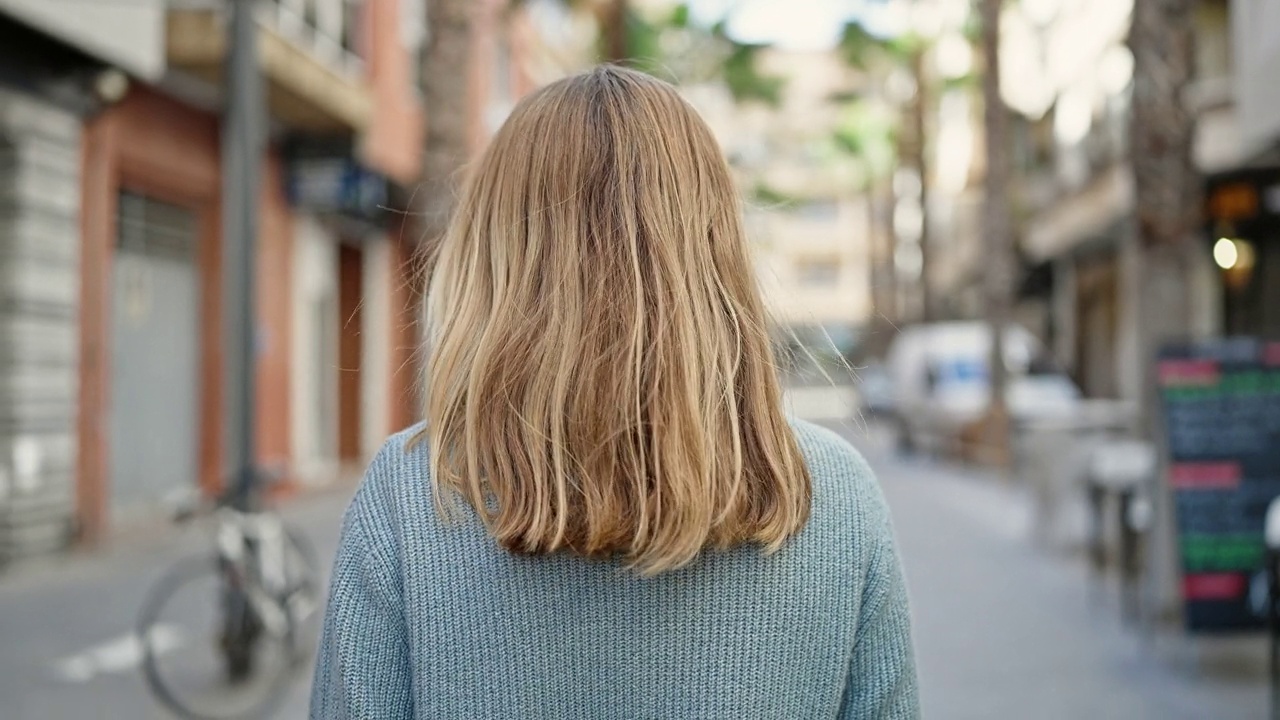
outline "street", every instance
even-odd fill
[[[892,508],[911,593],[924,716],[959,720],[1005,718],[1120,720],[1147,718],[1152,720],[1262,718],[1266,709],[1265,647],[1261,635],[1229,640],[1191,639],[1172,632],[1144,641],[1137,630],[1121,626],[1117,594],[1110,585],[1092,585],[1083,559],[1046,555],[1028,542],[1030,514],[1016,489],[991,477],[919,461],[903,461],[893,456],[887,434],[874,427],[845,432],[864,453],[877,473]]]
[[[885,432],[860,424],[842,429],[876,467],[892,507],[911,590],[925,716],[929,718],[1150,719],[1261,718],[1266,706],[1264,649],[1261,637],[1226,640],[1191,640],[1170,633],[1144,641],[1136,631],[1121,626],[1112,589],[1092,586],[1081,560],[1044,555],[1026,542],[1028,516],[1016,488],[984,475],[893,455]],[[0,694],[5,720],[168,717],[149,697],[127,643],[139,604],[151,582],[173,561],[202,547],[207,541],[198,526],[178,531],[156,528],[120,537],[107,551],[19,569],[0,578]],[[333,553],[338,518],[349,491],[337,490],[294,502],[285,514],[310,534],[325,560]],[[100,660],[90,676],[69,677],[59,669],[86,652]],[[305,718],[307,682],[299,680],[281,717]]]

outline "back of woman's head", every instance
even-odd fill
[[[755,542],[774,550],[803,527],[810,508],[810,478],[783,413],[762,301],[748,253],[735,187],[711,131],[670,85],[637,72],[606,66],[544,87],[519,104],[475,167],[433,264],[427,307],[426,431],[438,499],[456,491],[476,509],[500,544],[516,552],[543,553],[564,549],[590,556],[621,555],[644,573],[658,572],[687,564],[702,550]]]

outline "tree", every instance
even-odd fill
[[[931,242],[929,228],[930,180],[931,165],[929,151],[928,116],[931,99],[929,78],[925,68],[926,51],[923,43],[916,42],[909,50],[909,64],[915,83],[915,96],[910,105],[909,114],[912,140],[907,147],[908,153],[919,177],[920,226],[919,230],[921,321],[928,323],[935,319],[935,306],[931,275]]]
[[[560,4],[576,13],[585,14],[593,20],[597,29],[596,43],[598,61],[621,64],[633,57],[634,43],[631,36],[634,32],[637,19],[629,0],[559,0]],[[511,0],[511,5],[516,6],[529,0]]]
[[[984,270],[986,314],[990,327],[991,341],[989,361],[990,399],[984,443],[995,453],[995,460],[1002,465],[1008,462],[1010,452],[1009,419],[1006,394],[1007,374],[1004,352],[1004,333],[1009,320],[1014,254],[1009,197],[1009,159],[1007,155],[1007,135],[1008,114],[1000,94],[1000,22],[1003,0],[981,0],[980,11],[982,53],[984,60],[982,83],[986,161],[983,220],[986,248]]]
[[[869,267],[872,306],[874,310],[873,331],[867,344],[868,353],[877,357],[884,354],[893,335],[898,310],[896,274],[894,268],[894,246],[892,173],[899,160],[897,152],[900,143],[897,130],[897,111],[883,98],[862,96],[847,101],[833,135],[835,148],[853,160],[858,171],[857,185],[852,189],[867,196],[868,211],[867,236],[875,243],[871,249]]]
[[[603,62],[622,63],[632,57],[631,26],[634,20],[632,9],[628,0],[599,0],[594,3],[598,26],[600,30],[600,58]]]
[[[931,109],[930,86],[925,64],[928,47],[924,39],[912,33],[896,38],[881,38],[870,33],[857,21],[845,25],[839,44],[839,51],[848,65],[864,72],[886,77],[895,73],[910,74],[915,89],[904,108],[903,126],[906,131],[894,134],[898,162],[915,171],[921,181],[918,198],[921,214],[920,234],[918,240],[920,251],[920,273],[918,290],[921,302],[920,321],[927,322],[934,320],[936,307],[931,279],[931,243],[929,235],[929,160],[928,115]],[[896,203],[898,199],[889,193],[890,203]]]
[[[1150,304],[1143,307],[1143,327],[1149,330],[1147,337],[1155,342],[1186,335],[1189,310],[1186,306],[1187,250],[1200,229],[1201,183],[1191,156],[1195,119],[1184,100],[1194,69],[1193,0],[1136,0],[1128,43],[1134,58],[1133,98],[1130,130],[1131,156],[1135,182],[1134,233],[1143,257],[1143,286]],[[1154,343],[1146,347],[1148,359],[1154,356]]]
[[[429,113],[420,178],[412,198],[414,221],[404,234],[419,241],[403,238],[393,245],[400,277],[392,290],[401,333],[392,348],[395,382],[409,388],[420,388],[420,353],[419,316],[427,281],[425,259],[429,258],[446,231],[455,200],[455,184],[468,158],[470,121],[468,73],[459,69],[469,66],[473,10],[471,0],[431,0],[427,4],[429,36],[420,68],[424,100]],[[396,422],[408,424],[421,417],[420,397],[413,391],[397,399]]]
[[[687,4],[680,4],[665,16],[650,20],[639,15],[627,0],[560,0],[571,10],[592,14],[599,29],[599,59],[609,62],[625,62],[662,76],[672,64],[682,69],[681,79],[702,80],[715,76],[723,78],[738,101],[757,100],[776,103],[783,80],[759,73],[756,58],[761,46],[736,43],[724,31],[723,24],[704,29],[690,22]],[[422,66],[424,101],[430,112],[421,181],[416,198],[424,246],[429,250],[446,229],[455,199],[455,185],[471,151],[468,140],[470,124],[476,121],[469,116],[467,68],[471,61],[472,23],[478,4],[472,0],[431,0],[427,5],[430,36]],[[690,35],[682,45],[689,48],[688,58],[663,57],[664,35],[673,33]],[[512,0],[509,10],[524,0]]]
[[[420,231],[429,250],[445,232],[455,200],[455,183],[468,158],[469,101],[468,73],[462,70],[470,63],[471,40],[472,0],[429,0],[427,7],[430,36],[422,66],[424,101],[430,113],[424,150],[423,175],[416,198],[421,222]]]
[[[664,13],[641,13],[627,0],[560,0],[568,9],[589,14],[598,29],[597,57],[599,61],[626,65],[674,83],[690,83],[718,79],[724,82],[737,102],[760,101],[775,106],[779,101],[784,79],[764,74],[759,70],[758,57],[764,45],[738,42],[727,34],[723,21],[706,28],[692,21],[688,3],[677,4]]]
[[[1195,56],[1193,25],[1195,0],[1135,0],[1128,44],[1135,60],[1129,147],[1136,188],[1132,230],[1141,261],[1129,264],[1138,290],[1138,339],[1143,378],[1148,376],[1160,343],[1189,335],[1188,319],[1191,315],[1186,289],[1190,270],[1190,256],[1200,224],[1200,181],[1191,157],[1195,119],[1183,100],[1193,76]],[[1169,607],[1176,597],[1177,565],[1170,493],[1156,491],[1156,517],[1149,587],[1160,607]],[[1154,381],[1142,382],[1142,413],[1146,432],[1155,438],[1157,398]]]

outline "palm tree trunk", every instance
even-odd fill
[[[417,195],[418,210],[422,213],[420,229],[427,249],[431,248],[444,233],[453,207],[457,175],[467,160],[470,116],[468,73],[472,40],[473,0],[432,0],[428,4],[429,43],[422,67],[424,100],[429,113],[422,178]]]
[[[416,220],[393,245],[397,276],[391,289],[397,326],[393,346],[393,386],[398,388],[393,417],[397,427],[404,427],[421,417],[420,317],[423,298],[426,291],[425,262],[437,246],[447,227],[455,197],[454,184],[468,156],[470,116],[469,88],[473,9],[470,0],[430,0],[427,11],[430,35],[421,67],[423,93],[428,115],[421,177],[412,199]]]
[[[872,184],[870,191],[873,226],[870,230],[877,243],[871,278],[876,296],[875,309],[882,320],[891,325],[900,318],[898,303],[898,284],[894,257],[896,238],[893,223],[893,213],[896,200],[891,177]]]
[[[991,344],[989,361],[991,394],[986,441],[1000,463],[1008,460],[1010,440],[1006,392],[1007,372],[1004,357],[1004,329],[1009,322],[1013,264],[1013,247],[1009,200],[1009,173],[1007,151],[1007,112],[1000,95],[999,26],[1003,0],[981,0],[982,46],[985,64],[982,82],[986,159],[985,196],[983,223],[986,246],[984,273],[986,312],[991,331]]]
[[[605,0],[597,6],[597,18],[601,41],[601,61],[612,63],[623,63],[631,57],[628,39],[627,19],[629,14],[628,0]]]
[[[1131,125],[1131,155],[1136,185],[1135,228],[1140,246],[1145,250],[1167,245],[1185,245],[1195,236],[1200,225],[1200,181],[1191,157],[1194,120],[1184,101],[1186,89],[1192,79],[1194,69],[1193,0],[1136,0],[1128,44],[1135,59]]]
[[[1193,27],[1195,0],[1135,0],[1129,41],[1134,63],[1130,149],[1135,185],[1135,204],[1132,227],[1139,262],[1130,263],[1130,276],[1137,291],[1130,296],[1136,299],[1143,424],[1148,435],[1155,438],[1158,395],[1150,375],[1160,343],[1188,336],[1190,311],[1187,292],[1191,253],[1200,227],[1201,185],[1191,155],[1195,119],[1185,104],[1185,90],[1193,78],[1195,55]],[[1147,589],[1147,607],[1163,614],[1175,607],[1177,599],[1178,555],[1173,523],[1172,499],[1162,482],[1155,492],[1156,516]]]

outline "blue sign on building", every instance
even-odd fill
[[[385,220],[388,213],[386,208],[389,192],[389,181],[385,176],[363,167],[349,156],[328,158],[311,158],[294,160],[289,167],[287,183],[287,194],[291,203],[298,208],[318,213],[332,213],[372,221]]]

